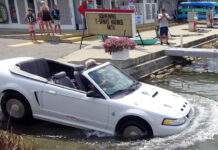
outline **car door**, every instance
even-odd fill
[[[80,126],[87,128],[93,127],[98,128],[105,129],[108,121],[108,117],[109,105],[107,100],[99,98],[95,98],[87,97],[85,92],[74,89],[69,88],[53,84],[46,84],[43,91],[42,100],[42,104],[41,108],[45,115],[59,122],[63,122],[65,124]]]

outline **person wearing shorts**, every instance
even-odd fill
[[[40,12],[42,11],[38,12],[37,19],[36,19],[39,26],[39,29],[42,37],[43,33],[45,33],[44,28],[44,26],[42,18],[42,12]]]
[[[42,16],[43,24],[46,26],[47,34],[50,35],[51,31],[54,36],[54,33],[51,21],[52,20],[51,15],[49,9],[49,7],[47,6],[43,6],[42,9]]]
[[[28,12],[25,18],[25,20],[29,25],[28,26],[30,37],[30,38],[33,42],[36,41],[35,30],[35,24],[36,20],[33,14],[33,12],[31,8],[28,8],[27,12]]]
[[[60,25],[60,13],[59,9],[57,5],[54,5],[54,8],[51,13],[53,18],[54,24],[55,26],[54,31],[57,35],[57,28],[58,30],[60,35],[62,33]]]
[[[166,12],[165,8],[162,8],[161,10],[161,14],[158,15],[159,24],[160,28],[160,43],[162,46],[163,42],[163,38],[166,38],[166,44],[169,45],[168,38],[168,22],[170,18],[168,14]]]

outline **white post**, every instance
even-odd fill
[[[180,47],[183,48],[183,35],[180,35]]]
[[[10,25],[12,22],[11,15],[10,11],[9,4],[8,0],[5,0],[6,7],[8,12],[9,22]]]
[[[35,17],[37,17],[39,10],[38,9],[37,2],[38,1],[34,0],[34,4],[35,12]]]
[[[69,5],[71,13],[71,22],[73,30],[77,29],[76,28],[75,18],[74,7],[73,0],[69,0]]]

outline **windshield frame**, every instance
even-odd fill
[[[99,70],[104,67],[106,67],[110,65],[116,69],[122,73],[120,74],[122,74],[128,78],[133,81],[133,84],[138,83],[139,83],[140,86],[142,84],[136,80],[131,76],[126,73],[122,70],[116,66],[109,62],[102,64],[95,67],[87,70],[83,72],[83,75],[98,89],[107,99],[111,99],[115,97],[113,96],[111,96],[106,93],[92,78],[89,74],[94,71]],[[131,93],[129,92],[127,93],[124,94],[127,95]],[[136,90],[137,90],[139,86],[137,86]]]

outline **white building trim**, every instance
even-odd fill
[[[29,0],[24,0],[25,8],[26,11],[28,8],[28,6],[27,1]]]
[[[37,17],[39,11],[38,8],[37,4],[37,0],[34,0],[34,4],[35,12],[35,14],[36,12],[35,17]]]
[[[72,26],[71,30],[73,28],[74,31],[76,28],[75,18],[74,7],[73,0],[69,0],[69,4],[71,16],[71,22]]]
[[[8,0],[5,0],[6,7],[8,12],[9,20],[10,25],[12,23],[10,10]]]
[[[18,24],[21,24],[20,20],[19,11],[17,3],[17,0],[14,1],[15,5],[16,13]]]

